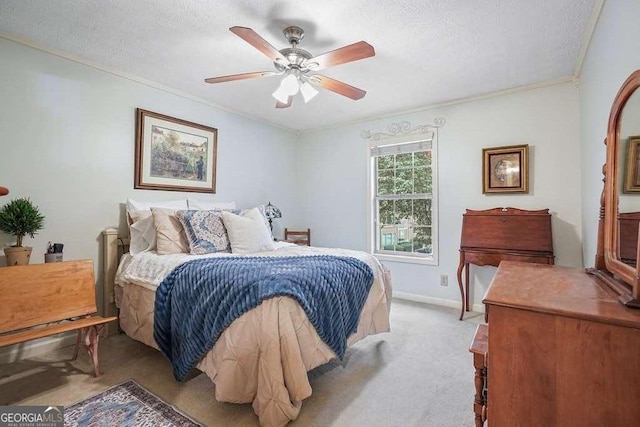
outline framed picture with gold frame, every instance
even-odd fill
[[[192,192],[215,193],[216,184],[217,130],[218,129],[142,109],[136,109],[136,131],[134,183],[134,189],[164,190]]]
[[[640,193],[640,136],[632,136],[628,138],[626,156],[626,167],[624,183],[624,193]]]
[[[502,193],[528,193],[528,145],[518,145],[488,148],[483,149],[483,194]]]

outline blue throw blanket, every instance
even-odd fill
[[[277,296],[289,296],[298,301],[320,337],[341,359],[344,355],[347,338],[356,331],[360,313],[373,282],[373,273],[367,264],[354,258],[323,255],[316,256],[258,257],[225,257],[194,260],[178,266],[165,278],[156,291],[154,323],[154,337],[163,354],[172,362],[175,379],[182,380],[206,352],[210,350],[224,330],[236,319],[249,310],[258,306],[263,300]]]

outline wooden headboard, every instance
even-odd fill
[[[107,228],[102,233],[103,269],[104,267],[103,292],[102,316],[106,317],[113,316],[117,316],[117,308],[115,304],[115,278],[120,259],[123,254],[128,252],[129,241],[128,237],[120,237],[118,229],[112,228]],[[106,334],[109,335],[117,333],[117,323],[112,323],[105,326]]]

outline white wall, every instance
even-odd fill
[[[588,266],[592,265],[596,251],[598,214],[602,189],[602,166],[605,161],[605,147],[602,142],[606,136],[609,113],[614,99],[619,89],[629,75],[640,67],[640,27],[637,22],[640,15],[640,3],[636,0],[610,0],[605,3],[588,50],[581,75],[580,90],[581,137],[582,151],[582,195],[584,262]]]
[[[201,103],[5,40],[0,38],[0,77],[3,81],[0,108],[0,184],[11,188],[11,195],[2,201],[29,195],[47,217],[46,227],[34,240],[26,239],[34,247],[33,262],[40,262],[47,240],[65,242],[65,259],[92,258],[98,267],[99,234],[103,227],[122,224],[122,203],[129,197],[152,200],[189,196],[217,200],[234,200],[244,207],[270,200],[282,209],[284,217],[275,221],[276,236],[285,227],[312,227],[312,240],[316,245],[366,249],[366,142],[360,136],[362,130],[385,131],[388,123],[409,120],[415,125],[428,124],[441,115],[448,121],[439,133],[440,195],[440,266],[389,263],[397,291],[459,302],[455,280],[462,213],[466,208],[481,209],[505,205],[528,209],[551,208],[557,264],[581,266],[582,205],[585,223],[595,223],[601,181],[597,174],[583,173],[582,182],[586,189],[581,200],[579,105],[582,112],[583,149],[582,158],[587,170],[599,170],[604,158],[603,140],[610,103],[619,85],[640,60],[636,58],[639,28],[627,16],[637,16],[618,4],[640,7],[630,2],[606,3],[585,63],[580,104],[577,88],[569,83],[300,135],[267,125]],[[133,190],[134,113],[136,106],[219,128],[217,195],[204,194]],[[526,195],[481,195],[481,148],[524,143],[530,144],[530,192]],[[473,267],[474,301],[479,303],[496,269]],[[591,264],[595,250],[595,227],[584,225],[589,246],[585,252],[585,265]],[[612,59],[627,64],[612,78],[607,70]],[[449,287],[439,287],[439,274],[449,274]],[[614,41],[622,44],[623,54],[610,47]],[[10,243],[10,237],[0,235],[0,246]]]
[[[311,228],[314,245],[342,247],[365,250],[367,241],[366,204],[366,167],[367,163],[366,142],[360,137],[363,130],[384,131],[391,122],[409,121],[414,125],[431,124],[436,117],[444,117],[447,123],[439,131],[439,234],[440,266],[384,262],[392,271],[395,291],[458,302],[460,298],[455,276],[457,268],[462,216],[466,208],[479,209],[507,206],[529,209],[549,208],[553,216],[554,247],[557,265],[582,266],[581,227],[579,118],[578,89],[571,83],[538,89],[362,123],[301,135],[298,159],[300,202],[302,210],[296,226]],[[525,195],[482,195],[482,148],[527,143],[530,147],[530,192]],[[471,296],[476,303],[480,302],[495,271],[494,267],[472,268],[472,281],[476,284]],[[449,275],[449,287],[439,286],[440,273]]]
[[[127,79],[0,38],[0,185],[8,187],[12,193],[0,200],[0,204],[19,197],[30,197],[46,217],[45,228],[34,239],[26,238],[25,245],[33,246],[32,263],[42,263],[47,241],[63,242],[65,260],[91,258],[98,270],[100,233],[105,227],[122,225],[122,205],[128,197],[143,200],[168,200],[187,197],[222,201],[235,200],[239,206],[246,207],[270,201],[281,208],[285,217],[295,216],[298,204],[295,199],[296,134],[286,131]],[[133,189],[135,111],[137,107],[218,128],[217,195]],[[13,238],[0,233],[0,247],[11,244]],[[275,221],[274,234],[281,235],[280,223]]]

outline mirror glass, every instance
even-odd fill
[[[630,97],[624,107],[620,116],[619,129],[619,140],[617,145],[618,169],[617,185],[618,201],[618,231],[616,257],[626,264],[636,267],[637,263],[638,231],[640,220],[640,90],[636,90]]]

